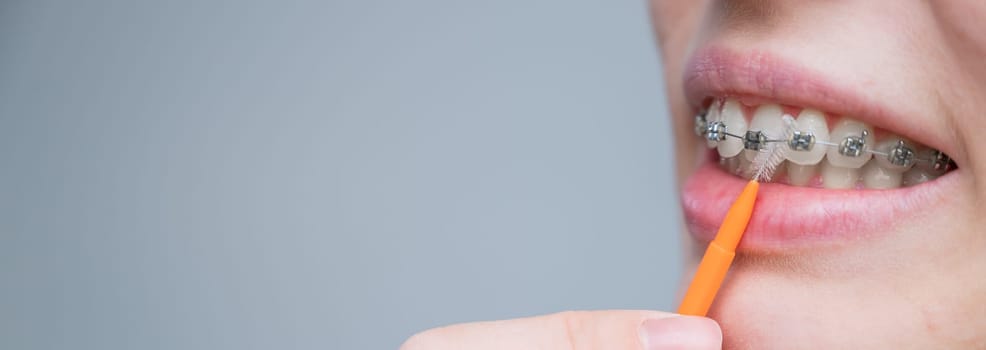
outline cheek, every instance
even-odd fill
[[[982,19],[986,14],[986,2],[974,0],[966,1],[941,1],[931,3],[933,13],[947,35],[946,40],[953,41],[951,45],[961,50],[974,61],[981,62],[981,58],[986,55],[986,28],[982,24]],[[980,71],[986,69],[979,63]]]
[[[948,1],[934,2],[930,4],[937,26],[940,31],[933,45],[940,47],[939,51],[946,52],[948,61],[942,65],[938,83],[942,109],[951,111],[956,139],[960,140],[966,152],[964,165],[967,171],[972,171],[975,179],[981,179],[986,172],[986,149],[981,146],[981,130],[986,130],[986,118],[982,117],[982,111],[986,109],[986,64],[982,63],[986,53],[986,26],[982,26],[982,19],[986,14],[986,1]],[[977,180],[973,183],[979,198],[986,198],[986,185],[981,180]]]
[[[691,109],[685,102],[681,78],[688,46],[698,31],[701,19],[707,6],[708,1],[687,1],[651,0],[651,14],[662,60],[667,100],[669,108],[670,135],[675,141],[677,178],[680,186],[682,181],[690,174],[695,164],[694,150],[698,149],[696,141],[692,136],[689,114]]]
[[[708,1],[652,0],[650,4],[651,17],[655,31],[662,53],[675,53],[683,47],[682,43],[688,40],[696,31],[698,22]]]

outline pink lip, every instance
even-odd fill
[[[767,183],[761,184],[753,215],[738,249],[742,251],[783,251],[820,245],[839,245],[861,237],[885,231],[904,220],[921,218],[922,212],[940,205],[945,199],[946,188],[954,188],[957,171],[922,185],[891,190],[832,190]],[[722,171],[715,163],[707,161],[686,181],[682,193],[682,203],[689,232],[701,241],[711,241],[732,202],[748,181]]]
[[[891,233],[894,225],[906,220],[919,218],[927,209],[938,206],[947,198],[945,194],[956,190],[960,168],[936,180],[915,186],[891,190],[830,190],[766,183],[761,185],[753,216],[739,247],[739,251],[788,251],[823,245],[836,245],[882,233]],[[839,115],[849,115],[878,127],[894,125],[893,131],[949,153],[948,145],[937,145],[922,139],[921,126],[902,123],[898,115],[886,107],[873,103],[825,81],[821,75],[764,53],[741,54],[722,49],[707,48],[697,52],[685,70],[685,95],[695,109],[709,96],[735,96],[750,100],[760,100],[796,106],[808,106]],[[705,161],[686,182],[682,191],[682,203],[689,232],[700,241],[711,241],[729,207],[747,181],[721,171],[713,161]],[[710,152],[710,160],[716,157]]]
[[[707,97],[738,97],[749,103],[769,102],[792,106],[810,107],[835,115],[849,115],[856,119],[879,128],[893,126],[893,132],[917,142],[940,150],[951,155],[959,154],[952,144],[943,144],[928,133],[926,127],[909,121],[915,118],[907,118],[906,114],[864,97],[851,88],[837,85],[829,81],[824,74],[798,65],[772,53],[757,51],[742,53],[715,46],[711,46],[696,51],[687,65],[684,74],[684,85],[685,97],[694,110],[698,110]],[[857,89],[870,89],[874,87],[857,87]]]

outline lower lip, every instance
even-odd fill
[[[742,251],[788,251],[800,248],[813,248],[823,245],[839,245],[859,238],[892,233],[896,225],[920,218],[922,212],[939,206],[944,202],[946,189],[954,185],[957,170],[933,181],[914,186],[890,190],[833,190],[764,183],[760,187],[753,215],[738,249]],[[748,181],[725,172],[712,160],[704,162],[686,182],[682,192],[682,204],[688,230],[696,239],[707,242],[711,241],[730,206]]]

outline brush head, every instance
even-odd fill
[[[790,139],[796,129],[795,119],[790,115],[784,114],[782,117],[783,127],[778,130],[764,131],[768,139],[775,142],[767,142],[765,147],[760,150],[745,172],[751,180],[759,182],[766,182],[770,181],[779,166],[785,159],[785,154],[788,148],[787,144],[784,140]]]

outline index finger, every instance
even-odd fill
[[[542,316],[500,321],[480,322],[455,325],[425,331],[412,337],[402,346],[400,350],[487,349],[623,349],[629,350],[648,349],[720,349],[722,336],[718,326],[711,318],[691,317],[655,311],[617,310],[613,311],[571,311]]]

